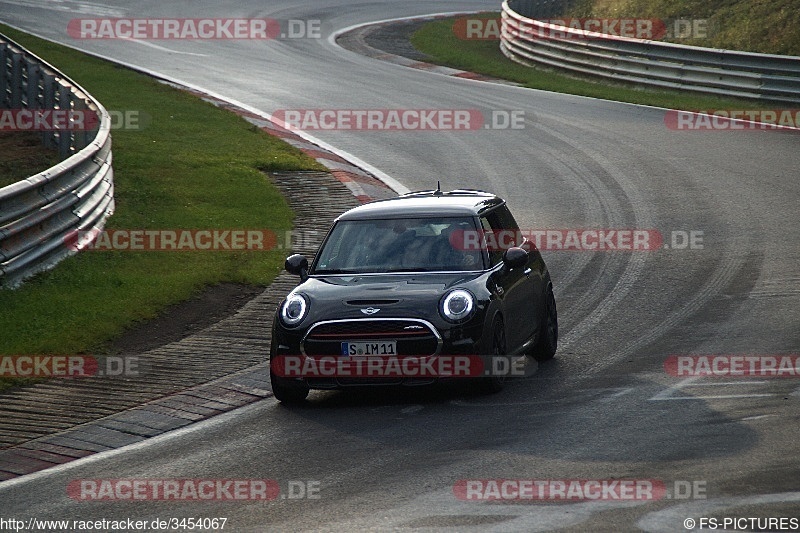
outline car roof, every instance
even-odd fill
[[[437,190],[411,192],[394,198],[371,202],[352,209],[342,214],[337,220],[353,220],[395,218],[408,218],[424,216],[473,216],[481,214],[505,203],[505,201],[493,194],[478,190],[464,189],[445,192]]]

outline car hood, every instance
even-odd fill
[[[454,288],[470,288],[483,273],[477,272],[466,272],[462,273],[423,273],[380,275],[352,275],[316,276],[308,279],[293,291],[304,294],[309,300],[310,308],[310,318],[314,321],[345,318],[413,317],[434,321],[439,321],[438,304],[443,294]]]

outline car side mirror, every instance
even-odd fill
[[[504,252],[502,259],[506,269],[509,270],[522,267],[527,264],[529,255],[527,251],[519,247],[511,247]]]
[[[288,257],[285,262],[285,270],[294,275],[300,276],[302,282],[308,279],[308,270],[309,264],[307,258],[301,254],[295,254]]]

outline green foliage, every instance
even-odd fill
[[[57,164],[60,160],[57,150],[44,147],[40,135],[32,132],[19,132],[5,131],[0,133],[0,188],[14,183],[45,170]]]
[[[568,14],[574,16],[659,18],[665,20],[680,18],[693,19],[708,19],[709,32],[707,38],[690,38],[673,40],[683,44],[784,55],[800,55],[800,0],[582,0]]]
[[[115,179],[116,213],[107,221],[110,229],[268,229],[281,234],[292,227],[293,214],[278,191],[261,170],[322,170],[320,165],[295,148],[256,129],[236,115],[132,71],[0,26],[0,31],[59,68],[96,97],[109,110],[138,112],[142,128],[112,130]],[[17,290],[0,290],[0,354],[61,353],[84,353],[102,349],[107,342],[140,320],[152,318],[167,306],[182,300],[206,286],[221,282],[237,282],[267,286],[283,266],[283,251],[241,252],[196,251],[192,252],[83,252],[62,262],[53,270],[35,277]]]

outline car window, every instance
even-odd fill
[[[319,253],[313,269],[313,274],[336,273],[368,273],[434,271],[472,271],[485,269],[482,250],[463,246],[465,235],[474,234],[476,229],[473,219],[469,217],[427,217],[417,218],[340,221],[334,227]]]
[[[510,247],[521,245],[523,241],[521,233],[517,224],[513,216],[507,206],[503,205],[482,216],[480,220],[489,252],[490,263],[493,267],[502,261],[503,252]]]

